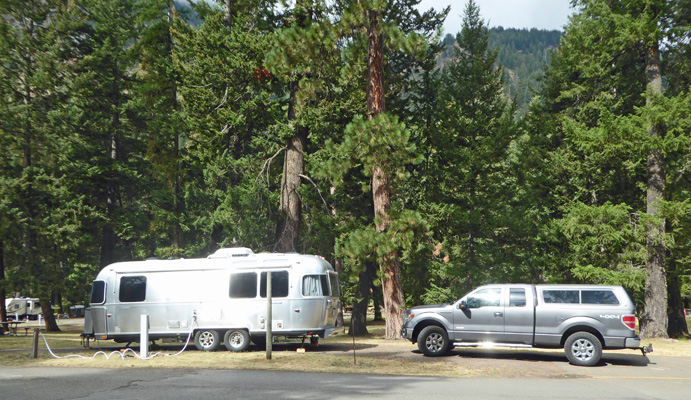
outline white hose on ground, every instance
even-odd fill
[[[107,360],[111,358],[114,355],[120,355],[122,359],[125,359],[126,353],[131,352],[134,357],[144,360],[148,360],[153,358],[159,356],[169,357],[176,356],[184,352],[189,343],[191,337],[194,330],[191,330],[189,334],[186,342],[184,346],[178,353],[174,354],[163,354],[160,352],[151,354],[147,357],[142,357],[130,348],[128,348],[122,351],[114,351],[109,354],[103,351],[98,351],[91,357],[84,356],[80,355],[76,355],[58,356],[51,350],[45,337],[41,332],[41,334],[47,349],[51,355],[55,358],[60,359],[71,358],[94,359],[100,355],[104,355]]]

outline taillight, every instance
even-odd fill
[[[636,326],[636,319],[634,315],[623,315],[622,318],[622,323],[628,327],[630,329],[635,330]]]

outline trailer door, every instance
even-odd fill
[[[102,280],[97,280],[93,282],[90,304],[90,309],[91,321],[94,335],[97,339],[101,339],[107,337],[107,314],[105,305],[106,297],[106,282]]]

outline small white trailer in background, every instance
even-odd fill
[[[344,328],[337,326],[337,316],[340,305],[337,274],[326,260],[318,256],[295,254],[262,253],[256,254],[246,248],[221,249],[204,259],[152,260],[115,263],[102,269],[93,283],[90,307],[86,311],[83,338],[105,340],[112,339],[118,342],[138,342],[140,335],[141,315],[149,315],[149,339],[174,338],[185,339],[192,331],[196,347],[201,350],[212,351],[218,349],[222,343],[231,351],[245,351],[251,342],[260,344],[266,341],[267,315],[266,282],[267,272],[271,271],[272,317],[272,335],[277,336],[311,338],[312,343]]]
[[[36,320],[42,313],[38,298],[27,298],[19,297],[21,298],[6,299],[6,311],[8,319],[15,319],[19,320],[26,319]]]

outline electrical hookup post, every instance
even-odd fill
[[[272,275],[270,271],[267,274],[267,286],[266,290],[267,296],[267,312],[265,326],[266,324],[266,359],[271,361],[272,357]]]
[[[149,315],[141,315],[140,320],[140,356],[143,360],[148,358],[149,332]]]

